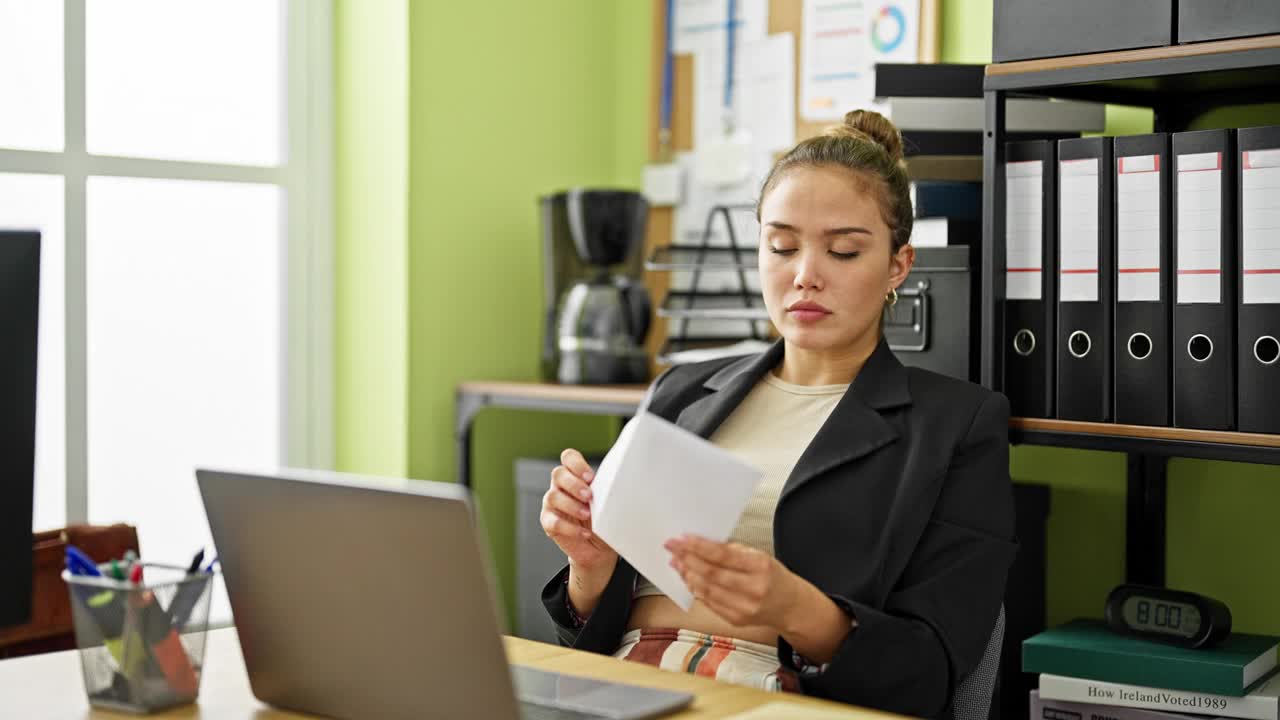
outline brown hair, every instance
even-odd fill
[[[890,229],[891,253],[895,254],[910,239],[913,223],[913,211],[910,196],[910,182],[906,171],[901,134],[891,121],[878,113],[864,110],[856,110],[846,114],[842,124],[829,127],[820,135],[802,140],[776,162],[763,183],[756,211],[757,219],[764,198],[789,171],[802,167],[839,167],[848,170],[871,191],[878,203],[883,220]]]

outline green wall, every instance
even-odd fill
[[[337,442],[340,468],[446,480],[454,477],[453,388],[461,379],[535,379],[542,321],[539,237],[535,197],[579,183],[636,186],[647,149],[650,11],[647,0],[558,0],[553,3],[502,2],[500,24],[494,3],[412,3],[407,0],[337,0],[338,155]],[[1168,583],[1218,596],[1232,605],[1239,630],[1280,634],[1280,579],[1271,509],[1280,506],[1280,468],[1180,459],[1169,463]],[[1014,479],[1053,487],[1048,550],[1049,622],[1099,613],[1105,593],[1124,578],[1125,458],[1121,454],[1025,446],[1011,450]],[[473,479],[506,597],[514,589],[511,466],[517,456],[554,456],[563,446],[602,450],[612,438],[614,423],[589,417],[489,410],[475,424]],[[943,3],[943,61],[987,62],[990,56],[991,0],[949,0]],[[1276,107],[1209,113],[1197,128],[1280,122]],[[1109,107],[1107,135],[1150,131],[1150,111]]]
[[[401,477],[408,473],[408,294],[407,290],[408,174],[408,0],[338,0],[334,5],[335,145],[335,462],[338,469]]]
[[[1280,612],[1275,611],[1280,597],[1280,539],[1275,528],[1275,508],[1280,507],[1280,467],[1185,459],[1173,459],[1168,465],[1167,582],[1170,586],[1196,590],[1224,600],[1232,608],[1237,630],[1280,635]],[[1011,472],[1016,481],[1052,486],[1051,514],[1048,525],[1048,613],[1050,624],[1081,616],[1099,616],[1106,593],[1124,578],[1126,463],[1124,454],[1020,445],[1011,451]],[[992,0],[947,0],[944,4],[943,57],[944,62],[990,62]],[[1245,109],[1231,108],[1208,113],[1192,124],[1193,130],[1280,123],[1280,106],[1270,105]],[[1105,135],[1150,133],[1152,120],[1150,110],[1110,106]]]
[[[443,3],[402,0],[339,0],[335,3],[336,137],[336,465],[341,470],[450,481],[455,479],[454,389],[461,380],[537,380],[542,327],[542,291],[538,196],[580,185],[637,187],[646,149],[650,5],[645,1],[558,0],[554,3]],[[482,412],[474,426],[473,483],[501,586],[508,599],[514,594],[514,521],[510,471],[517,456],[554,457],[567,445],[595,453],[607,448],[616,430],[615,420],[559,414],[493,410]]]
[[[649,109],[651,96],[650,81],[652,70],[652,7],[649,0],[614,0],[614,46],[615,120],[614,181],[620,187],[640,188],[643,166],[648,160],[648,134],[656,122]]]
[[[552,3],[414,3],[410,5],[409,338],[410,354],[409,469],[414,477],[444,479],[455,477],[454,384],[467,379],[537,379],[543,318],[538,196],[578,185],[610,185],[638,180],[643,150],[647,76],[625,62],[633,56],[641,61],[648,55],[648,4],[558,0]],[[514,594],[514,525],[511,472],[514,459],[521,456],[556,457],[566,445],[592,451],[608,447],[616,423],[602,418],[493,410],[482,413],[475,426],[473,479],[506,598]]]

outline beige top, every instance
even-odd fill
[[[850,385],[801,386],[782,381],[768,372],[710,438],[712,442],[762,471],[763,475],[729,539],[773,555],[773,517],[783,486],[801,456]],[[662,592],[641,575],[637,582],[634,597],[658,595]]]

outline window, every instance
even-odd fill
[[[63,9],[60,2],[30,2],[26,0],[0,0],[0,69],[0,98],[4,99],[5,112],[0,112],[0,147],[53,151],[62,151],[63,145]]]
[[[211,541],[192,471],[199,466],[263,469],[330,466],[329,252],[330,3],[316,0],[71,0],[0,0],[0,220],[0,227],[35,227],[43,232],[35,522],[37,531],[76,522],[137,524],[145,558],[181,563]],[[229,619],[224,593],[217,593],[214,619]]]
[[[158,0],[86,0],[85,42],[87,151],[92,154],[182,160],[275,167],[285,160],[282,144],[284,138],[283,9],[281,0],[225,0],[221,2]]]

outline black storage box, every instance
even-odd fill
[[[965,380],[977,381],[979,372],[977,319],[980,315],[980,285],[978,281],[978,250],[976,241],[970,245],[916,248],[915,264],[898,290],[898,302],[884,313],[884,337],[896,356],[904,365],[918,367]],[[950,220],[954,225],[967,226],[976,224]]]
[[[1001,62],[1169,45],[1174,41],[1174,3],[1180,0],[1072,0],[1068,2],[1045,0],[993,0],[993,62]],[[1219,3],[1199,2],[1203,5],[1223,5]],[[1245,5],[1247,0],[1238,0],[1238,4]],[[1185,4],[1195,0],[1181,0]]]
[[[1280,33],[1280,4],[1272,0],[1178,0],[1177,29],[1177,42],[1185,43]]]

